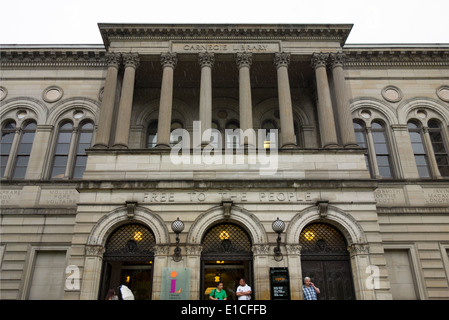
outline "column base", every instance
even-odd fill
[[[281,148],[282,149],[296,149],[298,146],[295,144],[284,144],[286,145],[282,145]]]
[[[357,144],[355,143],[351,143],[344,146],[345,149],[356,149],[361,147]]]
[[[94,149],[108,149],[109,147],[108,145],[102,144],[96,144],[91,147]]]
[[[337,149],[342,147],[335,143],[330,143],[328,144],[323,146],[323,148],[328,149]]]
[[[156,149],[171,149],[171,146],[166,144],[158,144],[153,148]]]
[[[114,144],[112,148],[121,149],[128,149],[128,146],[123,144]]]

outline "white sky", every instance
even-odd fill
[[[346,43],[449,43],[449,0],[428,0],[424,1],[410,0],[281,0],[159,0],[79,0],[75,1],[59,0],[11,0],[0,3],[0,44],[101,44],[102,42],[97,23],[299,23],[346,23],[355,24]]]

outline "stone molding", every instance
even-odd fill
[[[62,68],[103,68],[107,66],[108,60],[106,57],[106,52],[103,50],[82,50],[80,51],[75,48],[61,51],[48,49],[44,51],[23,48],[25,49],[9,50],[2,50],[0,53],[0,68],[9,68]]]
[[[312,25],[302,24],[290,24],[286,25],[272,24],[246,25],[242,24],[238,25],[224,24],[205,24],[201,25],[189,24],[123,24],[98,24],[105,46],[109,47],[110,43],[114,41],[134,41],[157,40],[187,40],[191,41],[200,40],[299,40],[311,40],[338,41],[343,46],[353,26],[349,24],[316,24]]]
[[[331,68],[339,67],[343,67],[345,62],[346,56],[344,53],[338,52],[336,53],[330,53],[329,56],[328,61]]]
[[[392,49],[386,50],[376,50],[369,48],[364,48],[359,50],[353,49],[347,50],[343,49],[346,56],[346,60],[344,64],[345,68],[365,68],[387,67],[391,68],[398,67],[411,67],[415,68],[424,67],[449,67],[449,48],[427,49],[413,48],[409,48],[402,50],[397,49],[392,46]]]

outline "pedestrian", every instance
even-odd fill
[[[114,289],[109,289],[109,290],[106,296],[105,300],[119,300],[119,299]]]
[[[304,279],[303,292],[304,296],[304,300],[317,300],[317,294],[320,294],[320,290],[312,283],[310,278],[309,277],[305,277]]]
[[[237,287],[236,294],[238,296],[238,300],[250,300],[252,291],[250,286],[246,284],[246,282],[244,278],[241,278],[239,282],[239,286]]]
[[[216,289],[212,290],[212,291],[209,297],[210,300],[227,300],[227,296],[226,292],[223,288],[223,282],[218,282],[217,287]]]
[[[125,300],[134,300],[134,296],[132,292],[127,286],[123,285],[121,285],[119,291],[120,289],[122,299]]]

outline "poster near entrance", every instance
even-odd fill
[[[270,270],[270,276],[271,298],[273,300],[290,300],[290,288],[288,268],[284,267],[271,267]]]
[[[162,277],[161,300],[190,300],[190,268],[163,268]]]

